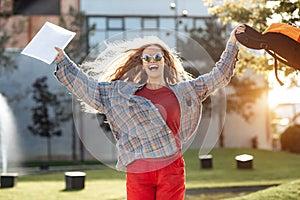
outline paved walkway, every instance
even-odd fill
[[[268,187],[278,186],[277,184],[273,184],[271,185],[253,186],[240,186],[232,187],[214,188],[204,188],[188,189],[186,190],[186,194],[191,195],[206,193],[217,193],[234,192],[254,192],[265,189],[270,188]]]

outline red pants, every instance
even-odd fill
[[[140,173],[133,173],[127,172],[126,178],[127,194],[127,200],[184,200],[185,188],[185,177],[184,162],[182,156],[169,165],[161,169],[155,171]]]

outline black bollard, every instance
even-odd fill
[[[17,182],[17,180],[18,174],[16,173],[2,173],[1,176],[1,188],[10,188],[15,186]]]
[[[200,155],[199,157],[200,163],[200,167],[203,169],[211,169],[213,167],[212,160],[212,155]]]

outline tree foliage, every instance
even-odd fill
[[[247,23],[261,30],[265,29],[267,25],[265,20],[272,15],[271,9],[267,7],[265,0],[238,0],[240,1],[234,0],[221,1],[215,0],[203,0],[210,7],[209,12],[213,15],[217,16],[224,24],[237,22],[240,23]]]
[[[58,105],[59,103],[57,96],[49,91],[48,84],[46,83],[47,79],[46,75],[45,77],[39,78],[37,79],[32,86],[33,86],[33,100],[35,101],[35,105],[32,109],[32,115],[33,125],[31,125],[27,128],[35,135],[37,135],[43,137],[61,136],[61,131],[59,127],[60,123],[58,116],[56,116],[58,112],[56,113],[51,117],[51,112],[52,108]]]
[[[4,15],[0,15],[0,75],[1,77],[4,73],[11,72],[17,69],[17,66],[13,58],[9,54],[6,50],[6,48],[8,43],[14,44],[15,43],[15,39],[24,29],[24,21],[21,20],[16,22],[12,24],[9,23],[9,16]],[[7,31],[8,27],[11,31]],[[9,28],[8,25],[12,25]]]
[[[285,23],[299,23],[300,11],[300,1],[280,0],[272,0],[268,1],[264,0],[228,0],[224,1],[214,0],[204,0],[205,4],[209,6],[209,11],[212,15],[216,15],[224,24],[231,23],[246,23],[254,27],[259,31],[263,31],[268,25],[268,21],[276,17],[280,20]]]
[[[88,51],[88,44],[87,40],[88,36],[91,32],[95,30],[96,26],[94,24],[87,28],[86,23],[86,18],[84,13],[80,11],[78,11],[71,6],[69,7],[68,18],[61,16],[60,19],[60,24],[61,26],[73,31],[77,33],[76,36],[68,48],[68,54],[73,58],[76,63],[82,63],[85,58],[86,58]]]
[[[269,26],[271,22],[279,22],[296,24],[300,25],[300,1],[280,0],[273,1],[259,0],[228,0],[224,1],[214,0],[204,0],[205,4],[209,6],[209,12],[213,15],[217,17],[224,24],[229,24],[234,25],[243,23],[249,25],[254,28],[258,31],[262,32]],[[243,51],[240,57],[240,61],[237,66],[238,69],[242,69],[246,67],[252,68],[257,72],[263,73],[267,74],[270,70],[273,70],[273,59],[267,56],[263,53],[257,53],[256,57],[253,52]],[[286,76],[295,71],[293,68],[287,67],[280,63],[279,64],[279,68],[283,71]],[[260,57],[257,55],[262,55],[262,57]],[[257,59],[254,59],[255,56]]]
[[[282,0],[278,1],[274,1],[279,3],[272,9],[273,13],[279,14],[281,16],[282,22],[287,23],[297,24],[300,25],[300,1],[298,0],[290,1],[292,0]]]
[[[50,141],[52,137],[57,136],[62,136],[61,126],[61,122],[62,123],[70,119],[71,115],[66,106],[71,103],[65,99],[60,99],[64,97],[64,96],[59,95],[50,91],[47,82],[47,76],[42,77],[37,79],[32,85],[33,89],[33,99],[36,105],[32,109],[32,123],[34,124],[28,126],[28,130],[34,135],[42,137],[46,137],[48,140],[48,156],[51,160],[51,143]]]
[[[286,151],[296,153],[300,153],[300,147],[299,143],[300,139],[300,125],[298,124],[289,127],[281,134],[280,139],[282,149]]]
[[[210,18],[212,19],[205,20],[205,27],[199,27],[198,29],[190,31],[191,38],[192,38],[201,44],[201,45],[207,51],[211,57],[215,62],[219,60],[221,54],[226,44],[227,32],[227,28],[226,26],[222,26],[217,22],[215,18]]]

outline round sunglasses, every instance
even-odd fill
[[[151,62],[152,58],[154,62],[157,62],[162,60],[163,56],[163,54],[161,53],[156,53],[152,56],[148,54],[145,54],[141,56],[141,59],[144,60],[142,61],[147,63]]]

